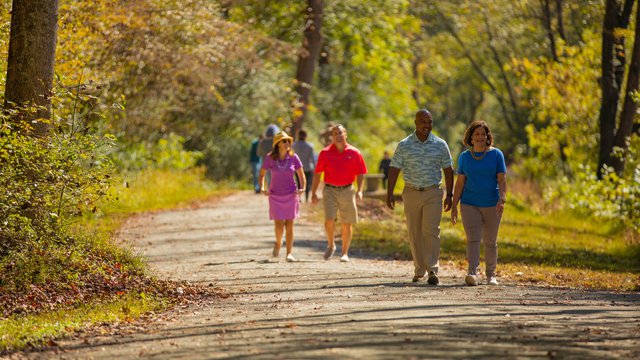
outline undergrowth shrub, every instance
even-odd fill
[[[123,279],[130,278],[133,273],[141,273],[142,265],[126,250],[100,243],[97,239],[78,234],[70,234],[69,225],[77,221],[83,213],[97,211],[98,202],[106,197],[109,189],[112,185],[112,165],[106,155],[115,140],[110,136],[95,136],[84,133],[54,131],[45,138],[31,136],[29,124],[12,122],[3,117],[0,127],[0,191],[0,299],[5,313],[33,310],[56,302],[51,299],[66,292],[77,294],[87,287],[106,286],[122,287]],[[23,301],[15,300],[32,298],[37,293],[39,301]],[[117,271],[109,270],[116,267]]]

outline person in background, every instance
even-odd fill
[[[335,224],[339,212],[342,224],[342,248],[340,262],[349,262],[348,253],[352,236],[352,225],[357,222],[357,212],[356,201],[361,201],[363,197],[363,189],[364,175],[368,172],[362,155],[358,149],[347,143],[347,130],[342,124],[336,124],[331,128],[332,144],[320,151],[313,178],[313,182],[311,191],[313,204],[318,204],[318,198],[316,193],[320,183],[320,176],[324,172],[324,181],[323,196],[325,219],[325,229],[327,237],[328,245],[324,255],[324,260],[329,260],[335,252],[336,248],[334,240]],[[354,192],[353,183],[357,179],[357,192]]]
[[[260,184],[258,180],[261,166],[261,157],[259,156],[257,151],[259,142],[262,138],[262,133],[258,138],[254,139],[251,144],[249,157],[252,174],[253,185],[255,193],[258,194],[260,193]]]
[[[262,138],[259,142],[257,152],[258,156],[262,159],[269,153],[272,151],[274,137],[280,130],[277,125],[273,124],[269,124],[265,130]],[[266,176],[267,186],[269,186],[271,179],[271,173],[267,172]],[[264,163],[264,159],[262,162]]]
[[[457,178],[454,192],[451,217],[454,226],[457,222],[458,211],[457,206],[461,201],[460,211],[467,241],[467,249],[468,271],[464,282],[472,287],[478,285],[477,271],[480,261],[480,243],[484,244],[485,270],[487,285],[498,285],[496,277],[497,255],[497,235],[506,200],[506,166],[503,153],[497,148],[493,147],[493,136],[489,127],[484,121],[477,120],[471,123],[466,130],[463,139],[463,144],[469,148],[460,154],[458,162]]]
[[[332,144],[332,132],[331,134],[332,129],[335,124],[335,122],[331,121],[329,121],[326,128],[320,133],[319,138],[320,142],[324,147],[328,146]]]
[[[386,186],[389,174],[389,167],[391,162],[390,155],[388,151],[384,151],[383,157],[379,165],[379,171],[383,173],[384,176],[382,182],[383,189],[386,189]]]
[[[399,143],[393,156],[390,166],[387,191],[387,206],[393,210],[395,206],[394,189],[400,170],[404,171],[405,186],[402,195],[411,251],[414,263],[414,273],[413,282],[419,282],[428,271],[428,277],[427,282],[432,285],[436,285],[440,282],[438,277],[440,244],[440,224],[443,207],[442,173],[444,172],[446,192],[444,203],[444,211],[449,211],[452,203],[453,177],[452,160],[449,148],[446,142],[432,133],[433,121],[431,113],[425,109],[416,112],[415,123],[415,131]]]
[[[296,154],[300,159],[302,163],[304,172],[306,179],[308,179],[305,190],[305,202],[308,202],[309,194],[311,187],[311,183],[310,179],[312,179],[316,161],[314,151],[314,145],[306,141],[307,137],[307,132],[304,130],[300,130],[298,135],[299,139],[294,143],[293,148]],[[298,179],[298,184],[301,184],[300,179]]]
[[[269,219],[274,220],[275,228],[275,242],[272,253],[273,258],[278,258],[282,242],[283,234],[286,230],[286,262],[293,262],[298,261],[292,254],[294,232],[293,231],[293,222],[299,215],[299,204],[298,195],[303,193],[306,186],[306,180],[299,157],[292,151],[292,144],[293,138],[281,130],[274,136],[272,151],[265,157],[259,177],[262,193],[269,197]],[[267,172],[271,173],[272,180],[268,188],[263,184]],[[301,185],[299,189],[294,179],[294,172],[299,177]]]

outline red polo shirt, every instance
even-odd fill
[[[336,186],[345,186],[353,183],[358,175],[367,173],[366,165],[360,151],[347,143],[343,152],[339,152],[333,143],[320,151],[315,171],[316,173],[320,173],[324,172],[324,182]]]

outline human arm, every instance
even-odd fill
[[[358,174],[356,180],[357,186],[356,199],[357,201],[361,201],[363,198],[363,190],[364,178],[364,174]]]
[[[313,178],[311,191],[312,199],[312,204],[317,204],[318,202],[317,194],[316,193],[319,186],[320,178],[320,173],[314,173]]]
[[[451,209],[451,217],[452,223],[454,226],[457,222],[458,212],[458,204],[460,200],[464,187],[466,180],[466,176],[463,174],[458,174],[456,179],[455,188],[453,192],[452,206]]]
[[[298,188],[297,191],[298,194],[302,194],[304,193],[306,188],[307,180],[305,176],[304,171],[302,167],[299,168],[295,170],[298,177],[300,183]]]
[[[453,171],[452,167],[448,167],[443,169],[445,178],[445,183],[446,193],[444,203],[444,211],[446,212],[450,210],[452,206],[453,183]]]
[[[267,170],[268,169],[262,168],[261,167],[258,180],[258,184],[260,184],[260,190],[263,194],[268,195],[269,195],[269,190],[265,188],[264,180]]]
[[[395,205],[394,189],[401,169],[391,166],[389,169],[389,175],[387,181],[387,195],[386,204],[389,209],[394,209]]]
[[[496,206],[496,212],[499,216],[502,215],[506,201],[507,184],[506,183],[506,173],[498,173],[497,175],[497,179],[499,191],[499,198],[498,202]]]

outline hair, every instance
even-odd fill
[[[476,128],[481,127],[485,129],[487,137],[486,140],[486,146],[493,146],[493,136],[489,127],[485,121],[481,120],[475,120],[469,125],[465,131],[463,139],[463,145],[468,146],[473,146],[472,142],[472,136]]]
[[[277,143],[274,143],[272,147],[272,151],[268,154],[272,159],[276,160],[279,156],[279,154],[278,143],[284,140],[288,140],[288,141],[292,142],[292,139],[288,138],[282,140]],[[292,157],[294,154],[293,146],[291,146],[290,151],[289,149],[288,155]]]
[[[423,114],[428,116],[432,117],[432,115],[428,109],[424,108],[417,111],[416,116]]]
[[[307,132],[304,130],[300,130],[298,134],[299,140],[305,140],[307,137]]]
[[[332,126],[331,126],[330,130],[331,132],[335,129],[340,128],[346,132],[347,132],[347,131],[344,125],[337,123]]]

